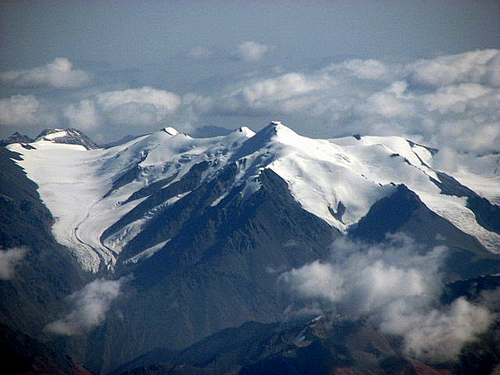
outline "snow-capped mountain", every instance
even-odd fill
[[[463,232],[477,239],[486,250],[495,253],[500,253],[500,239],[498,223],[488,219],[484,209],[498,212],[498,207],[488,202],[500,198],[500,178],[475,176],[474,181],[487,187],[488,196],[481,197],[449,176],[433,169],[436,150],[425,147],[399,137],[358,136],[325,140],[311,139],[299,135],[279,122],[273,122],[256,134],[248,128],[241,128],[225,136],[209,138],[193,138],[172,128],[167,128],[108,149],[100,149],[81,133],[72,129],[44,131],[28,148],[22,144],[13,144],[7,147],[23,156],[18,164],[24,168],[29,178],[38,184],[41,198],[55,217],[53,232],[58,241],[73,250],[84,269],[96,272],[102,267],[112,270],[118,262],[134,263],[151,256],[165,246],[171,238],[159,237],[124,255],[120,255],[160,213],[187,200],[199,187],[223,180],[223,189],[202,203],[207,207],[222,208],[233,200],[244,202],[262,187],[262,172],[268,169],[284,180],[290,193],[303,209],[316,216],[341,233],[348,233],[369,211],[375,203],[395,192],[398,185],[404,185],[418,196],[425,206]],[[483,210],[470,203],[478,200]]]
[[[61,144],[70,144],[79,145],[85,147],[87,150],[100,148],[94,141],[78,130],[70,128],[71,129],[47,129],[41,132],[34,141],[46,141]]]
[[[9,137],[0,140],[0,145],[3,146],[7,146],[8,144],[17,143],[30,143],[34,141],[35,140],[31,138],[26,135],[21,134],[18,132],[16,132]]]
[[[379,243],[389,234],[400,232],[414,239],[423,253],[444,244],[449,250],[442,269],[447,281],[498,273],[500,265],[500,175],[495,170],[499,155],[484,155],[480,161],[483,174],[473,173],[460,165],[452,176],[439,170],[439,151],[399,137],[356,136],[332,139],[313,139],[301,136],[277,121],[256,133],[245,127],[217,137],[195,138],[169,127],[109,148],[96,148],[81,134],[66,130],[48,131],[30,143],[13,143],[2,149],[0,176],[0,245],[6,247],[26,246],[27,259],[19,271],[19,281],[0,282],[0,294],[5,305],[0,306],[0,321],[44,341],[54,337],[54,333],[86,335],[87,340],[66,345],[76,353],[85,353],[85,357],[75,358],[95,372],[105,372],[156,348],[181,349],[223,329],[254,321],[269,323],[281,320],[293,301],[278,287],[280,275],[319,260],[328,261],[335,240],[344,237],[355,243]],[[20,305],[29,325],[19,325],[17,317]],[[64,316],[64,303],[74,304],[73,310]],[[72,295],[68,303],[61,297]]]

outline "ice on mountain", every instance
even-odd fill
[[[41,197],[56,219],[52,229],[57,241],[73,249],[85,269],[97,272],[101,262],[112,268],[120,251],[141,229],[148,218],[144,217],[130,224],[102,244],[101,237],[102,233],[146,198],[129,200],[134,193],[158,181],[169,181],[164,187],[183,179],[192,167],[200,163],[208,163],[201,176],[201,183],[212,180],[230,164],[235,163],[238,171],[226,193],[208,203],[215,207],[220,204],[233,187],[240,190],[240,199],[245,200],[261,188],[260,174],[268,167],[287,183],[293,197],[303,208],[343,232],[362,218],[377,201],[393,192],[396,185],[403,184],[416,193],[429,208],[465,232],[477,237],[482,244],[493,251],[498,251],[500,236],[481,227],[464,201],[442,194],[430,178],[438,179],[432,167],[433,155],[429,149],[410,142],[400,137],[384,137],[364,136],[357,139],[352,137],[324,140],[307,138],[298,134],[278,121],[274,121],[256,134],[245,126],[226,135],[210,138],[191,138],[171,128],[165,128],[151,134],[135,138],[126,143],[106,149],[87,150],[80,145],[52,142],[67,130],[53,129],[36,142],[36,149],[26,150],[19,144],[8,145],[9,149],[21,153],[24,160],[16,161],[38,185]],[[494,175],[491,179],[477,177],[486,192],[500,196]],[[128,178],[121,185],[115,182],[128,173]],[[341,204],[343,209],[341,218],[337,213]],[[179,196],[166,203],[173,205]]]
[[[171,127],[166,127],[162,130],[169,135],[170,135],[174,136],[179,134],[179,133],[175,128]]]

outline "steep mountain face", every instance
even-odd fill
[[[300,136],[276,121],[255,135],[250,129],[240,129],[226,136],[199,139],[190,137],[168,128],[109,149],[88,150],[64,138],[53,136],[61,132],[50,132],[29,145],[34,148],[28,151],[19,144],[8,146],[11,150],[21,153],[24,160],[19,163],[39,185],[41,197],[57,219],[53,231],[59,242],[73,248],[84,269],[96,272],[101,268],[113,269],[124,248],[131,255],[135,243],[140,242],[140,233],[163,212],[192,199],[191,193],[202,185],[217,184],[220,191],[213,191],[202,204],[220,209],[233,198],[244,202],[261,188],[260,175],[263,170],[271,170],[284,180],[295,201],[305,210],[318,217],[340,232],[347,233],[364,217],[375,203],[395,193],[397,185],[405,185],[431,211],[480,242],[478,246],[494,253],[499,252],[500,240],[498,233],[498,207],[469,189],[466,193],[462,184],[448,176],[431,168],[434,151],[397,137],[354,137],[329,140],[315,140]],[[159,235],[147,243],[143,241],[139,250],[144,251],[171,238]],[[127,261],[122,254],[121,261]]]
[[[342,235],[372,243],[380,241],[389,233],[404,232],[427,246],[445,245],[453,250],[447,260],[447,278],[453,279],[497,272],[500,262],[499,205],[500,190],[497,177],[460,175],[460,179],[486,188],[479,192],[456,179],[433,168],[437,151],[397,137],[350,137],[327,140],[318,140],[302,137],[278,122],[273,122],[257,133],[243,127],[225,135],[209,138],[193,138],[170,127],[103,150],[74,130],[48,130],[33,142],[8,145],[11,167],[22,167],[32,182],[22,182],[36,189],[49,212],[42,226],[46,232],[49,225],[62,253],[89,278],[105,277],[123,281],[122,297],[111,305],[104,322],[86,335],[85,365],[97,372],[105,372],[157,347],[179,350],[224,328],[237,326],[252,320],[268,324],[280,320],[291,301],[277,289],[277,280],[283,272],[329,256],[331,242]],[[14,233],[9,226],[1,233]],[[39,211],[46,208],[37,202]],[[14,217],[22,216],[19,208]]]
[[[54,318],[64,306],[62,300],[70,293],[83,285],[89,279],[83,273],[76,260],[70,255],[68,250],[56,242],[50,232],[50,227],[53,221],[52,215],[39,199],[35,183],[28,179],[21,169],[13,162],[20,157],[0,146],[0,248],[5,251],[15,251],[19,256],[19,266],[10,272],[6,272],[6,255],[2,260],[2,270],[0,280],[0,321],[22,331],[38,337],[42,335],[43,327]]]
[[[80,145],[86,148],[87,150],[100,148],[94,141],[84,134],[78,130],[70,128],[71,129],[47,129],[41,132],[34,141],[41,141],[41,140],[55,143],[64,144],[69,144]]]
[[[13,143],[30,143],[34,141],[35,140],[31,138],[26,135],[15,132],[15,133],[10,136],[10,137],[3,139],[0,140],[0,146],[6,146]]]
[[[46,325],[59,317],[61,312],[66,308],[65,298],[75,290],[79,289],[90,280],[90,275],[85,275],[76,259],[71,256],[69,250],[56,242],[50,230],[54,218],[41,201],[36,189],[37,185],[26,177],[26,173],[13,161],[21,159],[19,155],[0,146],[0,342],[2,357],[2,370],[11,373],[91,374],[87,370],[76,364],[64,353],[45,343],[53,340],[53,336],[43,330]]]
[[[119,333],[121,338],[109,337],[107,345],[114,345],[109,350],[117,355],[112,359],[119,363],[131,358],[137,350],[145,351],[149,348],[165,345],[165,337],[169,337],[169,346],[179,349],[220,329],[253,320],[268,322],[278,320],[286,306],[277,294],[276,285],[279,269],[296,267],[326,255],[329,244],[337,234],[328,225],[302,209],[293,200],[286,188],[286,184],[270,171],[262,175],[262,188],[241,205],[237,200],[221,211],[213,209],[202,209],[193,202],[159,217],[159,222],[165,222],[170,215],[189,218],[171,240],[153,256],[128,266],[135,278],[130,282],[138,293],[128,304],[120,319],[109,319],[103,327],[105,337]],[[212,186],[198,190],[197,195],[202,198],[213,191]],[[147,239],[157,223],[153,223],[142,232]],[[139,341],[134,338],[139,331],[148,339]]]

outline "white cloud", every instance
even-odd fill
[[[17,95],[0,100],[0,123],[10,125],[36,125],[63,126],[67,124],[85,130],[100,131],[105,127],[138,126],[152,131],[161,126],[180,127],[187,131],[194,126],[216,121],[218,116],[233,117],[239,121],[245,116],[247,126],[257,127],[267,118],[279,118],[304,135],[326,138],[350,134],[383,135],[399,135],[436,148],[446,148],[459,153],[466,152],[482,153],[500,150],[500,52],[490,49],[400,63],[386,62],[373,59],[353,59],[329,65],[322,69],[305,71],[255,70],[250,74],[239,75],[239,81],[231,81],[228,75],[227,84],[208,86],[206,91],[179,95],[160,88],[142,87],[103,92],[97,87],[80,95],[76,102],[73,97],[59,98],[36,97],[32,95]],[[252,41],[241,44],[241,58],[260,58],[271,48]],[[203,57],[208,50],[197,46],[191,52],[192,57]]]
[[[94,102],[90,100],[82,100],[78,105],[72,104],[67,107],[64,111],[64,114],[68,119],[71,127],[74,128],[85,131],[94,129],[98,127],[100,123],[99,118],[96,107]]]
[[[387,333],[404,335],[404,349],[407,354],[425,361],[455,361],[464,344],[473,340],[488,329],[493,320],[493,314],[484,307],[470,303],[465,298],[459,297],[449,307],[438,309],[432,309],[425,314],[412,311],[406,306],[392,306],[392,310],[388,310],[388,317],[381,325],[381,330]]]
[[[85,99],[73,103],[70,96],[68,101],[42,101],[34,95],[15,95],[9,98],[0,99],[0,124],[20,126],[37,126],[60,127],[68,126],[86,131],[98,131],[104,127],[123,126],[134,126],[147,127],[154,129],[175,120],[181,125],[191,123],[196,119],[198,113],[206,111],[211,104],[210,98],[197,94],[186,94],[182,97],[168,91],[145,86],[140,88],[92,93],[85,95]]]
[[[15,275],[16,267],[22,260],[25,256],[27,252],[27,248],[23,247],[14,247],[14,248],[3,250],[0,249],[0,280],[8,280],[12,279]]]
[[[0,99],[0,124],[19,126],[44,124],[44,125],[52,123],[56,121],[56,116],[50,113],[44,105],[33,95],[14,95],[9,98]]]
[[[269,46],[253,41],[246,41],[239,45],[238,44],[236,55],[239,59],[247,61],[257,61],[262,59],[266,53],[270,50]]]
[[[407,85],[406,81],[396,81],[387,88],[370,96],[364,104],[360,104],[359,108],[365,110],[370,113],[375,113],[387,118],[397,117],[395,116],[404,117],[409,117],[414,114],[415,108],[414,104],[412,102],[413,97],[410,95],[404,95]]]
[[[36,114],[40,107],[40,104],[34,95],[15,95],[7,99],[0,99],[0,120],[2,123],[10,125],[23,123],[30,124],[36,122]]]
[[[386,79],[390,76],[390,72],[387,66],[383,63],[379,61],[372,59],[363,60],[359,59],[355,59],[349,60],[339,64],[332,64],[323,70],[330,72],[334,72],[336,73],[353,75],[355,77],[359,79],[380,80]]]
[[[266,116],[283,119],[298,131],[310,136],[329,137],[356,133],[378,135],[400,135],[438,148],[445,147],[459,151],[485,152],[500,149],[500,138],[495,130],[500,122],[500,88],[498,82],[500,75],[500,54],[498,50],[484,50],[405,63],[386,63],[372,59],[366,60],[356,59],[330,65],[323,69],[306,73],[291,72],[269,77],[251,77],[229,86],[221,93],[215,93],[213,112],[225,115]]]
[[[500,86],[500,53],[497,53],[492,59],[489,63],[490,63],[487,80],[490,84],[491,86],[498,87]]]
[[[441,148],[433,159],[433,168],[442,171],[452,174],[457,171],[458,167],[457,159],[457,155],[455,151],[447,147]]]
[[[287,73],[276,78],[272,78],[263,80],[255,80],[232,88],[230,92],[226,94],[222,97],[222,105],[237,111],[242,108],[258,110],[274,111],[279,110],[283,112],[296,112],[310,104],[316,99],[314,95],[308,95],[325,86],[325,81],[310,79],[303,74],[297,73]]]
[[[488,96],[494,91],[493,89],[476,83],[465,83],[458,85],[453,85],[439,88],[436,92],[422,96],[422,100],[430,112],[436,110],[443,114],[450,112],[463,113],[467,110],[467,105],[471,105],[475,99]]]
[[[211,52],[208,48],[201,46],[196,46],[189,51],[188,55],[193,58],[197,59],[201,59],[209,57],[212,55],[212,50]]]
[[[433,59],[422,59],[407,65],[405,68],[412,79],[419,83],[435,86],[444,86],[453,84],[469,82],[478,83],[494,83],[494,78],[498,73],[498,58],[499,51],[494,49],[478,50],[455,55],[443,56]]]
[[[394,235],[385,243],[374,245],[351,242],[345,239],[338,240],[332,245],[331,261],[321,263],[317,261],[282,274],[279,279],[280,283],[295,299],[295,305],[290,311],[297,310],[300,314],[304,309],[316,311],[320,308],[329,311],[333,310],[350,318],[367,317],[384,333],[402,335],[406,354],[425,360],[436,361],[454,360],[465,343],[475,339],[477,335],[487,330],[493,319],[493,315],[483,306],[476,305],[462,298],[457,299],[450,306],[440,306],[439,298],[443,284],[440,268],[449,251],[443,247],[426,250],[404,235]]]
[[[77,70],[73,69],[72,64],[67,58],[56,58],[54,61],[43,66],[27,70],[9,71],[0,73],[0,79],[5,82],[12,83],[19,86],[28,86],[45,85],[60,88],[69,88],[82,87],[90,82],[90,75],[82,70]]]
[[[132,89],[112,91],[99,94],[96,97],[96,102],[105,115],[115,124],[124,125],[151,126],[160,123],[177,110],[181,103],[181,98],[177,95],[170,92],[149,87],[148,86],[137,89]]]
[[[280,281],[286,283],[291,292],[307,298],[324,298],[333,301],[339,301],[342,297],[344,292],[342,287],[343,279],[336,273],[336,269],[329,263],[323,263],[316,261],[298,269],[294,269],[281,275]]]
[[[181,104],[172,119],[176,129],[180,130],[187,133],[191,132],[194,128],[194,124],[199,118],[200,113],[208,112],[212,108],[213,102],[211,98],[200,94],[192,93],[187,93],[182,96],[181,100]]]
[[[126,280],[123,278],[118,280],[113,280],[97,279],[88,284],[79,291],[72,294],[69,298],[73,305],[72,311],[63,318],[47,325],[45,330],[62,335],[76,335],[85,333],[102,323],[105,319],[105,316],[110,307],[112,302],[120,295],[122,287]]]

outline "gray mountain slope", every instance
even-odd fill
[[[194,215],[191,203],[177,208],[181,217],[183,208],[190,211],[189,218],[162,251],[131,269],[121,269],[124,274],[131,271],[134,275],[131,284],[135,291],[133,297],[124,305],[115,307],[120,313],[120,319],[108,319],[95,345],[100,341],[103,346],[102,351],[110,351],[114,354],[105,368],[112,368],[135,357],[139,353],[161,346],[180,349],[223,328],[239,325],[249,320],[271,322],[280,319],[286,304],[276,289],[276,280],[279,274],[274,267],[296,267],[327,255],[329,244],[339,233],[321,220],[300,208],[288,191],[285,183],[272,170],[262,174],[262,189],[243,203],[233,200],[222,209],[198,208]],[[210,192],[212,187],[202,185],[194,193],[200,197]],[[139,332],[142,338],[137,340]]]
[[[53,218],[40,200],[34,183],[9,158],[19,157],[5,150],[0,179],[1,246],[29,246],[27,262],[22,263],[16,279],[0,283],[0,320],[22,331],[50,340],[43,329],[46,324],[61,317],[67,306],[61,300],[95,277],[127,278],[122,293],[106,314],[106,320],[87,334],[72,339],[56,338],[53,343],[61,350],[74,353],[94,372],[103,373],[158,347],[177,351],[225,328],[238,326],[248,321],[271,323],[281,320],[290,300],[276,286],[280,273],[329,256],[332,241],[342,234],[325,221],[305,210],[292,194],[286,181],[271,169],[262,169],[257,178],[260,189],[242,200],[243,185],[235,185],[239,171],[238,158],[253,153],[269,142],[276,127],[271,126],[247,141],[211,179],[202,179],[216,160],[194,163],[185,175],[175,174],[132,191],[121,204],[135,202],[139,204],[102,231],[101,243],[127,230],[127,226],[154,212],[117,255],[116,267],[96,275],[84,274],[66,249],[57,244],[50,233]],[[445,271],[450,280],[498,272],[500,261],[498,255],[487,252],[479,242],[433,212],[406,185],[398,185],[392,194],[376,202],[362,219],[346,233],[350,237],[367,242],[379,242],[389,234],[403,232],[427,247],[446,245],[452,250]],[[497,229],[497,207],[445,175],[438,175],[440,181],[435,182],[444,194],[466,197],[484,228]],[[138,151],[125,169],[120,169],[104,198],[136,181],[144,171],[140,163],[146,155]],[[341,202],[329,213],[340,221],[345,207]]]

